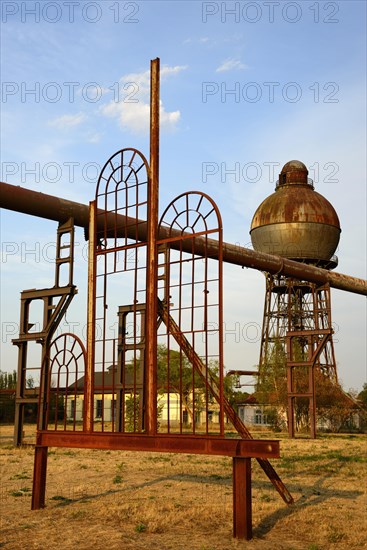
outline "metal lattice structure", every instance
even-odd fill
[[[294,500],[267,459],[279,457],[279,441],[255,440],[229,403],[223,391],[222,304],[222,261],[269,272],[262,344],[262,359],[268,361],[279,334],[287,346],[290,408],[297,393],[296,369],[308,368],[309,386],[304,396],[313,398],[315,368],[336,379],[330,312],[329,286],[366,295],[366,281],[321,269],[331,265],[322,262],[315,265],[293,261],[299,257],[274,256],[274,251],[249,250],[223,242],[220,215],[215,203],[206,195],[198,192],[183,193],[169,204],[159,223],[158,216],[159,143],[159,58],[151,62],[150,164],[138,150],[121,149],[107,161],[100,176],[94,201],[88,206],[0,182],[2,207],[60,222],[56,247],[55,286],[50,289],[22,291],[20,334],[14,342],[19,348],[15,443],[21,444],[22,416],[25,403],[39,402],[32,499],[32,510],[45,506],[48,446],[208,454],[230,456],[233,460],[233,535],[247,540],[252,537],[251,458],[256,459],[285,502],[291,504]],[[74,224],[87,230],[89,240],[88,273],[87,352],[79,338],[70,333],[51,340],[77,289],[73,284]],[[39,395],[26,396],[27,346],[32,340],[42,345]],[[43,300],[43,317],[40,330],[32,329],[29,312],[33,300]],[[296,184],[307,183],[303,162],[291,161],[287,165]],[[267,235],[267,217],[271,209],[262,208],[265,217],[257,234],[265,248],[275,243]],[[317,234],[338,236],[338,222],[334,222],[316,230]],[[224,416],[236,429],[240,438],[224,438]],[[285,200],[284,214],[301,198],[296,191],[292,200]],[[227,373],[238,376],[254,374],[249,371],[234,370]],[[314,241],[329,246],[328,238]],[[286,175],[281,184],[290,183]],[[275,234],[280,226],[275,219]],[[301,346],[302,361],[297,357]]]
[[[30,403],[38,403],[39,399],[43,401],[42,390],[39,395],[29,396],[26,391],[27,376],[35,374],[42,382],[42,378],[48,370],[49,351],[53,337],[73,298],[77,293],[77,289],[73,282],[74,246],[74,225],[72,217],[64,223],[60,223],[57,230],[56,243],[55,272],[55,283],[53,288],[24,290],[21,294],[20,325],[19,337],[11,342],[18,346],[18,360],[14,436],[14,443],[17,447],[23,443],[23,428],[25,407]],[[28,352],[31,341],[41,345],[41,359],[39,367],[31,367]],[[36,302],[42,302],[42,317],[35,322],[32,313]]]
[[[259,366],[259,376],[261,381],[267,370],[272,370],[279,357],[279,349],[286,357],[286,371],[288,390],[288,421],[289,433],[291,437],[295,437],[294,409],[296,399],[309,399],[309,409],[311,437],[316,437],[316,401],[315,370],[318,370],[336,384],[337,380],[337,373],[333,341],[332,336],[333,332],[331,316],[330,293],[330,285],[319,285],[305,281],[300,281],[282,276],[278,277],[266,274],[266,290]],[[301,388],[300,380],[306,376],[308,380],[307,388]]]
[[[210,434],[209,425],[215,413],[217,423],[214,432],[224,435],[222,326],[221,225],[219,211],[211,199],[205,195],[195,192],[182,195],[173,201],[165,211],[159,225],[167,230],[168,238],[157,241],[157,318],[159,358],[155,383],[154,405],[157,410],[164,405],[165,423],[161,422],[158,414],[155,420],[154,433],[199,433]],[[127,149],[119,151],[108,160],[101,173],[92,210],[94,235],[88,235],[93,243],[92,260],[94,275],[91,284],[91,324],[94,328],[91,354],[93,358],[93,403],[89,404],[93,430],[132,433],[144,433],[149,423],[147,417],[146,313],[147,289],[147,240],[139,240],[139,226],[147,222],[148,165],[143,156],[137,150]],[[176,231],[181,231],[181,238],[190,249],[195,239],[207,240],[209,235],[219,238],[218,260],[182,250],[171,250],[170,243],[178,239]],[[127,225],[106,226],[107,217],[123,212]],[[208,383],[216,377],[216,390]],[[129,238],[133,225],[136,238]],[[104,230],[95,229],[102,224],[98,218],[102,218]],[[203,423],[197,416],[205,416]],[[118,328],[110,334],[112,326]],[[119,303],[123,296],[125,303]]]
[[[160,431],[183,433],[202,433],[207,435],[212,432],[224,435],[222,304],[222,231],[220,214],[214,202],[206,195],[196,192],[189,192],[181,195],[171,202],[163,214],[159,226],[168,228],[168,238],[158,243],[158,280],[159,316],[158,343],[165,350],[163,363],[158,370],[158,389],[167,404],[167,418]],[[218,239],[218,259],[207,258],[208,236]],[[180,233],[188,251],[171,249],[172,241],[177,241],[175,230]],[[193,245],[198,238],[204,240],[204,253],[201,257],[195,254]],[[171,408],[175,413],[174,419],[171,413]]]
[[[62,431],[66,430],[81,431],[85,428],[82,421],[83,417],[77,407],[79,400],[84,401],[85,393],[82,382],[85,374],[86,354],[84,344],[76,335],[69,333],[63,333],[52,341],[42,365],[40,394],[39,401],[38,430],[49,430]]]
[[[234,537],[252,538],[251,491],[251,458],[255,458],[285,501],[291,503],[293,499],[267,459],[279,456],[279,442],[253,439],[224,395],[223,382],[222,258],[223,251],[221,218],[217,207],[207,195],[197,192],[184,193],[172,201],[158,221],[159,137],[159,59],[152,62],[151,85],[151,136],[149,164],[142,154],[134,149],[122,149],[112,156],[103,167],[89,212],[87,347],[86,355],[80,341],[71,335],[63,335],[48,347],[42,370],[42,381],[32,497],[32,509],[44,507],[48,446],[214,454],[233,457],[233,515]],[[224,438],[224,420],[225,414],[239,433],[240,439]]]
[[[139,225],[147,222],[148,198],[148,163],[140,153],[133,149],[126,149],[118,152],[109,159],[102,170],[97,186],[95,201],[91,210],[94,221],[94,235],[89,235],[93,245],[92,258],[95,274],[90,286],[91,322],[95,330],[89,343],[90,354],[93,359],[92,384],[94,388],[91,416],[93,429],[124,432],[141,432],[145,429],[143,412],[144,402],[143,390],[145,371],[145,313],[147,274],[147,240],[139,241]],[[126,224],[122,228],[117,222],[112,229],[107,227],[106,217],[111,214],[115,216],[120,213],[125,215]],[[128,230],[134,228],[135,238],[128,237]],[[98,221],[103,220],[103,230],[97,230]]]

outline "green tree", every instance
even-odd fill
[[[324,419],[328,424],[332,432],[338,432],[351,426],[352,422],[352,416],[356,409],[356,404],[352,397],[345,393],[340,385],[329,378],[317,369],[315,373],[316,395],[317,414],[319,419]]]
[[[16,370],[12,370],[14,371],[11,373],[0,371],[0,389],[14,389],[16,388],[17,378],[17,374]]]
[[[211,405],[216,402],[214,394],[209,388],[207,393],[205,381],[201,375],[195,371],[184,353],[179,351],[168,349],[164,344],[158,345],[157,366],[158,389],[160,394],[172,391],[181,395],[183,404],[193,423],[193,409],[197,414],[206,409],[206,399]],[[232,377],[224,377],[224,394],[233,405],[236,401],[235,390],[235,384],[236,380]],[[208,367],[208,380],[214,380],[218,385],[219,379],[219,363],[215,360],[210,360]]]
[[[184,353],[171,349],[169,350],[164,344],[158,344],[157,357],[157,381],[159,393],[167,393],[172,391],[181,395],[183,404],[191,418],[191,422],[194,422],[193,413],[194,409],[196,413],[200,413],[204,407],[203,390],[205,386],[204,382],[199,374],[194,372],[191,364]]]
[[[261,375],[257,386],[255,395],[259,403],[271,405],[269,413],[274,429],[285,428],[284,418],[286,418],[288,403],[287,374],[287,359],[284,347],[280,341],[276,341],[273,346],[268,358],[264,361],[261,371]],[[318,368],[315,368],[316,404],[317,417],[326,421],[332,431],[336,432],[348,424],[354,409],[353,400],[345,394],[340,385],[336,383]],[[296,429],[301,431],[309,426],[309,399],[305,397],[300,397],[295,400],[294,412]],[[307,367],[295,367],[294,390],[300,394],[308,392],[309,384],[309,373]],[[301,342],[295,341],[293,347],[294,361],[302,361],[306,359],[304,350]]]
[[[287,410],[287,384],[286,361],[286,354],[282,341],[278,340],[274,342],[268,357],[266,357],[261,368],[258,382],[256,386],[255,397],[260,404],[270,405],[268,416],[273,429],[277,431],[285,427],[284,420]]]
[[[5,391],[0,393],[0,422],[14,422],[15,407],[15,403],[14,396],[16,385],[16,372],[15,370],[11,373],[0,371],[0,390],[14,390],[14,392]]]
[[[140,399],[139,394],[132,394],[127,397],[125,403],[125,430],[129,432],[133,432],[138,430],[139,424],[139,405]]]
[[[362,391],[358,394],[357,398],[360,402],[362,406],[366,411],[367,409],[367,383],[364,383]]]

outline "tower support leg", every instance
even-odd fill
[[[36,510],[45,507],[45,501],[46,479],[47,466],[48,447],[42,446],[36,446],[35,449],[34,468],[33,483],[32,498],[32,502],[31,509]]]
[[[251,500],[252,496],[251,485],[251,458],[241,458],[233,457],[233,535],[234,537],[248,540],[252,538],[252,504]]]

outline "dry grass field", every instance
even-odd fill
[[[186,550],[265,549],[269,550],[286,549],[322,550],[337,549],[360,550],[367,547],[366,524],[366,438],[358,435],[323,436],[316,440],[288,440],[285,435],[281,441],[281,459],[272,462],[296,500],[291,507],[285,505],[253,459],[253,513],[254,539],[249,542],[232,539],[232,490],[231,459],[222,457],[90,450],[49,449],[46,508],[38,511],[30,510],[34,450],[29,445],[15,450],[11,445],[12,427],[1,426],[0,440],[1,473],[1,519],[0,548],[12,549],[91,549],[96,550],[129,549]],[[261,434],[261,437],[275,438],[273,434]]]

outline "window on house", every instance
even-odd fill
[[[263,411],[262,409],[256,409],[255,412],[254,423],[258,425],[266,425],[268,422],[267,416]]]
[[[96,418],[102,418],[103,405],[103,401],[98,399],[96,401]]]
[[[72,419],[75,419],[76,409],[76,403],[75,399],[72,399],[70,403],[70,415]]]

